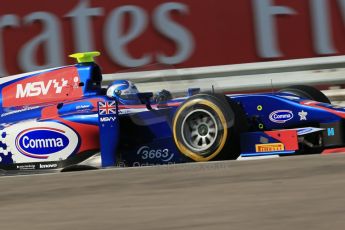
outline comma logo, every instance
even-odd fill
[[[284,123],[290,120],[294,117],[293,114],[293,112],[289,110],[279,110],[272,112],[269,116],[270,121],[271,121],[275,123]]]
[[[45,127],[38,128],[30,128],[23,131],[17,136],[15,143],[17,148],[19,152],[26,156],[31,158],[42,159],[48,159],[49,155],[63,151],[69,144],[70,142],[68,138],[63,130]]]

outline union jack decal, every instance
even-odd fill
[[[99,102],[99,114],[102,115],[112,114],[116,114],[116,102],[114,101],[112,102]]]

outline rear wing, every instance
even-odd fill
[[[28,73],[6,77],[0,79],[0,90],[1,94],[0,101],[0,108],[2,112],[6,108],[16,107],[31,106],[64,102],[65,101],[76,100],[81,98],[100,94],[101,90],[102,74],[99,66],[93,62],[93,59],[87,59],[87,62],[82,62],[86,59],[78,59],[78,64]]]

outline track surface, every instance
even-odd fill
[[[93,229],[240,229],[262,229],[266,230],[299,229],[344,229],[345,223],[345,155],[319,156],[320,155],[251,161],[238,161],[139,168],[91,171],[85,172],[9,177],[1,177],[0,208],[0,229],[50,229]]]

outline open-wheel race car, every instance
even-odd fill
[[[102,76],[100,68],[92,59],[100,53],[92,52],[71,55],[78,59],[78,64],[6,77],[0,79],[1,98],[0,103],[0,168],[6,170],[19,170],[60,169],[71,170],[85,167],[136,166],[232,159],[236,159],[240,156],[283,155],[319,153],[327,149],[345,146],[344,133],[345,109],[331,105],[329,99],[321,92],[313,87],[300,85],[288,87],[278,92],[236,95],[211,93],[201,93],[196,89],[189,89],[185,97],[172,98],[170,93],[164,89],[153,98],[153,93],[140,93],[134,84],[125,80],[115,81],[106,88],[102,87]]]

